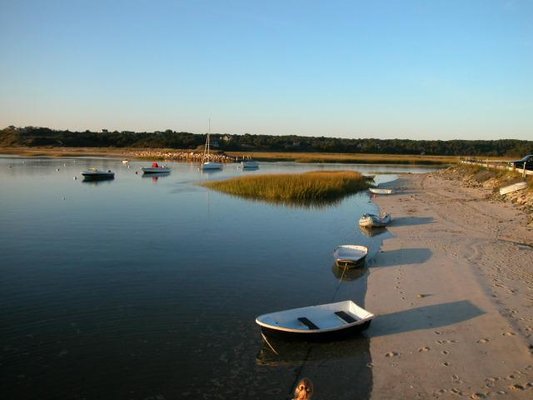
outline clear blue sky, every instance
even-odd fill
[[[385,1],[239,0],[231,1],[125,0],[0,0],[0,126],[46,126],[54,129],[151,131],[168,129],[198,133],[206,132],[211,117],[211,132],[368,138],[451,139],[492,139],[511,138],[533,140],[533,0],[393,0]]]

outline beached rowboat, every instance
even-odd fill
[[[337,266],[342,267],[346,267],[348,268],[362,266],[368,253],[368,247],[360,245],[341,245],[336,247],[333,253]]]
[[[393,193],[393,189],[377,188],[370,188],[368,189],[372,194],[388,195]]]
[[[527,188],[527,182],[519,182],[514,184],[500,188],[499,191],[500,195],[503,195]]]
[[[384,227],[391,222],[391,214],[386,214],[382,216],[377,215],[368,213],[364,213],[359,220],[359,225],[362,227]]]
[[[262,332],[266,335],[280,337],[286,339],[311,340],[332,340],[345,338],[367,328],[374,317],[373,314],[355,304],[353,301],[347,300],[341,302],[317,305],[280,311],[266,314],[257,317],[256,322],[261,328]]]

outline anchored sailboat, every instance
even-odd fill
[[[222,163],[214,161],[210,161],[210,118],[209,120],[209,127],[208,131],[205,145],[204,149],[204,153],[202,159],[202,164],[201,169],[204,170],[217,170],[222,169]]]

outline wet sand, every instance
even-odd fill
[[[373,199],[384,212],[391,212],[393,219],[380,251],[371,262],[365,307],[377,315],[368,331],[373,376],[372,399],[487,398],[524,399],[533,397],[533,228],[527,225],[528,216],[511,204],[491,201],[484,189],[463,187],[459,182],[443,178],[441,174],[404,175],[387,186],[397,189],[391,196],[378,196]]]

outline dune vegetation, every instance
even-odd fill
[[[322,205],[334,203],[346,196],[365,189],[369,187],[369,179],[357,171],[312,171],[299,174],[266,174],[231,178],[226,180],[203,182],[203,186],[222,192],[241,197],[271,202],[298,205]]]

